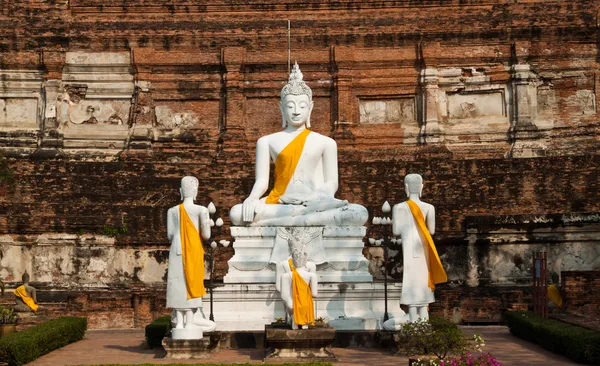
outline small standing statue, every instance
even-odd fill
[[[428,304],[435,302],[434,295],[435,284],[447,282],[447,275],[442,265],[434,243],[431,236],[435,231],[435,210],[433,205],[420,201],[423,185],[423,181],[421,176],[417,174],[409,174],[404,178],[405,188],[409,199],[402,203],[394,205],[392,212],[392,228],[394,236],[401,236],[402,242],[404,268],[403,272],[402,291],[400,303],[409,306],[408,320],[412,322],[420,318],[425,320],[429,319]],[[383,326],[387,329],[398,329],[405,318],[388,320]]]
[[[207,208],[194,203],[198,190],[199,182],[195,177],[187,176],[181,180],[180,192],[183,203],[169,209],[167,215],[167,234],[171,244],[169,256],[167,291],[167,307],[173,309],[172,319],[173,325],[172,339],[201,339],[204,331],[213,331],[216,327],[215,323],[204,318],[202,314],[202,296],[206,294],[204,283],[204,251],[199,231],[204,239],[209,239],[211,235],[209,212]]]
[[[13,309],[18,312],[36,312],[40,306],[37,304],[36,289],[29,285],[30,276],[26,271],[22,276],[22,282],[23,284],[15,289],[14,294],[16,298],[16,304]]]
[[[318,293],[318,282],[317,275],[308,268],[314,269],[314,264],[308,262],[306,253],[301,241],[293,232],[288,241],[290,249],[291,258],[287,260],[290,271],[281,275],[280,281],[281,294],[288,316],[292,323],[292,329],[298,329],[300,325],[302,329],[307,329],[309,324],[314,325],[315,315],[313,297],[316,297]]]

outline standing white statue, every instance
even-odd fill
[[[409,199],[402,203],[394,205],[392,212],[392,229],[394,236],[401,236],[403,252],[403,272],[402,291],[400,303],[408,306],[408,315],[411,322],[419,318],[428,319],[428,304],[435,302],[434,295],[435,284],[446,282],[447,277],[431,236],[435,231],[435,210],[433,206],[420,200],[423,186],[423,181],[421,176],[417,174],[409,174],[404,178],[405,188]],[[397,329],[406,319],[402,317],[398,319],[390,319],[383,325],[387,329]]]
[[[172,319],[173,324],[172,339],[199,339],[203,337],[203,331],[213,331],[216,327],[215,323],[204,318],[202,312],[202,296],[206,294],[204,283],[204,252],[200,232],[205,240],[210,238],[211,234],[209,213],[207,208],[194,203],[198,190],[199,182],[195,177],[187,176],[181,180],[180,192],[183,203],[169,209],[167,215],[167,235],[171,244],[169,256],[167,288],[167,308],[173,308]]]
[[[318,295],[318,281],[317,276],[314,272],[314,264],[308,261],[303,242],[293,232],[289,239],[289,249],[292,255],[287,261],[286,266],[291,270],[281,275],[279,286],[283,302],[285,306],[288,317],[291,321],[292,329],[298,329],[299,325],[302,329],[307,329],[309,324],[314,326],[315,315],[313,298]]]
[[[295,226],[299,227],[332,225],[337,226],[363,225],[368,218],[368,211],[362,206],[334,198],[338,185],[337,144],[333,139],[310,130],[310,115],[313,108],[312,91],[305,83],[299,66],[295,64],[288,83],[282,88],[280,105],[284,130],[273,134],[261,137],[257,142],[256,155],[256,176],[253,188],[248,198],[244,202],[233,207],[230,211],[230,217],[233,225],[274,226]],[[269,174],[271,158],[275,165],[275,179],[273,188],[266,197],[261,198],[269,186]]]

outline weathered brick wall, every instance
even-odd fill
[[[565,271],[561,273],[561,282],[564,294],[565,308],[566,312],[583,316],[592,319],[598,319],[600,316],[600,271]]]
[[[36,285],[50,297],[54,290],[79,289],[55,301],[74,313],[100,311],[92,306],[122,310],[123,322],[134,327],[163,311],[155,297],[163,296],[168,245],[165,233],[165,210],[178,203],[178,179],[190,173],[200,179],[199,204],[215,203],[222,218],[251,191],[254,173],[253,161],[256,138],[281,128],[278,94],[287,77],[287,18],[292,21],[292,59],[297,59],[314,94],[313,130],[336,138],[339,148],[340,184],[338,197],[362,204],[377,216],[384,199],[394,203],[404,200],[402,176],[418,172],[426,179],[423,199],[437,206],[437,244],[453,285],[467,286],[471,291],[440,286],[440,312],[453,317],[455,307],[466,321],[496,321],[500,311],[528,301],[503,295],[526,284],[527,260],[532,249],[554,251],[553,269],[599,269],[594,257],[582,262],[560,259],[572,255],[572,248],[597,246],[597,239],[580,240],[581,232],[597,233],[597,227],[581,227],[562,224],[534,227],[522,222],[517,230],[498,226],[490,232],[469,232],[467,218],[600,212],[598,139],[598,1],[336,1],[297,0],[252,2],[191,0],[130,2],[85,0],[57,1],[0,2],[0,94],[7,117],[11,112],[8,102],[23,103],[28,98],[38,98],[37,110],[30,111],[27,128],[0,114],[0,210],[0,273],[9,284],[16,284],[26,268]],[[110,127],[110,119],[94,124],[74,123],[71,113],[85,102],[95,103],[99,93],[103,102],[93,108],[115,107],[125,102],[130,108],[118,116],[124,124]],[[216,271],[219,278],[225,274],[232,248],[219,250]],[[389,100],[413,108],[388,121]],[[371,101],[385,104],[384,115],[365,116]],[[93,288],[122,289],[110,300],[94,294]],[[103,79],[116,88],[118,95],[93,86]],[[387,267],[394,278],[401,276],[401,259]],[[89,299],[97,304],[80,310],[77,299]],[[456,105],[466,110],[452,110],[451,98],[468,98]],[[113,323],[98,314],[98,328]],[[498,96],[481,106],[471,96],[482,99]],[[228,220],[218,239],[228,237]]]

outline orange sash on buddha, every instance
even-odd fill
[[[29,296],[28,296],[24,285],[22,285],[17,288],[16,288],[14,292],[15,296],[21,299],[33,312],[37,311],[39,306],[37,305],[33,299]]]
[[[305,129],[288,144],[279,154],[275,162],[275,180],[273,188],[267,197],[264,203],[271,204],[279,204],[279,197],[283,195],[285,192],[289,183],[293,176],[303,151],[306,140],[311,131],[307,129]]]
[[[309,324],[314,325],[315,316],[314,313],[314,304],[310,285],[305,282],[305,281],[296,270],[291,259],[288,260],[292,275],[292,291],[294,320],[297,325],[307,325]]]
[[[187,213],[182,203],[179,207],[180,217],[180,232],[182,252],[182,259],[187,291],[187,299],[199,298],[206,294],[204,283],[204,251],[199,233]]]
[[[555,284],[551,284],[547,289],[548,298],[558,307],[561,308],[563,307],[563,299],[559,289],[558,288]]]
[[[423,249],[428,251],[428,269],[429,275],[428,286],[433,290],[435,290],[435,284],[447,282],[447,276],[443,267],[432,238],[426,226],[424,216],[419,206],[411,200],[406,201],[417,224],[417,227],[421,235],[421,237],[425,239],[427,243],[422,243],[427,247]]]

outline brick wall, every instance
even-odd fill
[[[178,179],[190,173],[200,180],[198,204],[215,203],[226,224],[219,237],[228,238],[228,209],[248,196],[254,177],[253,156],[257,137],[280,129],[278,94],[287,77],[287,18],[292,22],[292,59],[297,59],[314,94],[313,130],[336,138],[339,148],[340,186],[337,197],[367,206],[371,214],[380,215],[382,201],[398,202],[404,199],[402,176],[418,172],[425,178],[424,200],[437,206],[437,244],[454,286],[464,286],[470,270],[478,279],[461,292],[441,285],[439,312],[452,317],[457,307],[463,319],[495,321],[500,311],[527,301],[510,299],[498,288],[506,282],[527,294],[524,263],[532,248],[552,246],[557,259],[553,268],[564,270],[561,258],[573,255],[566,247],[597,245],[597,238],[580,242],[562,231],[549,239],[543,233],[564,226],[530,227],[525,223],[509,235],[468,233],[467,218],[600,212],[599,171],[597,1],[350,1],[270,1],[255,2],[185,0],[144,3],[84,0],[0,2],[0,99],[23,98],[14,88],[39,96],[38,110],[33,113],[39,128],[28,129],[0,126],[0,242],[0,273],[11,286],[16,284],[25,268],[43,293],[76,288],[71,297],[56,301],[75,313],[97,313],[98,327],[110,325],[110,314],[120,312],[123,325],[138,326],[160,313],[164,284],[168,246],[165,233],[166,209],[178,203]],[[83,51],[101,56],[122,51],[132,90],[129,118],[118,138],[89,125],[74,125],[61,111],[73,77],[68,68],[99,71],[100,65],[71,64],[70,53]],[[502,94],[502,115],[452,119],[445,109],[445,96],[475,93],[481,97],[492,91]],[[366,101],[413,100],[414,116],[400,123],[361,123],[361,107]],[[433,102],[441,132],[422,132],[432,112],[424,101],[439,90],[446,94]],[[216,271],[218,279],[226,273],[232,248],[219,250]],[[440,71],[433,92],[423,80],[423,72],[432,68]],[[582,264],[572,259],[567,269],[599,269],[592,258]],[[401,271],[401,260],[387,268],[398,281]],[[527,76],[518,75],[515,66],[529,65]],[[112,75],[113,67],[104,66],[101,76]]]
[[[578,315],[597,320],[600,316],[600,271],[563,271],[561,274],[561,284],[564,292],[565,312]]]

